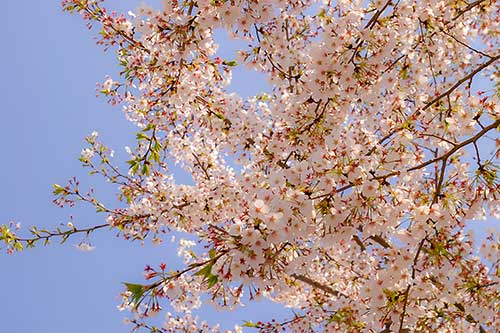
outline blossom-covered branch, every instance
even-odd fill
[[[500,237],[498,229],[488,231],[483,240],[473,234],[478,219],[500,218],[500,70],[500,3],[496,1],[343,1],[206,0],[165,1],[162,10],[143,5],[127,16],[109,13],[101,0],[64,0],[63,9],[80,14],[90,27],[99,27],[99,45],[116,51],[122,77],[106,79],[97,89],[113,104],[121,104],[128,120],[137,125],[136,146],[128,149],[128,169],[122,170],[113,160],[113,151],[90,135],[80,158],[83,166],[116,186],[122,207],[114,208],[99,201],[92,191],[83,195],[74,183],[56,187],[56,205],[71,205],[85,201],[105,215],[106,223],[90,228],[89,232],[109,226],[127,239],[160,243],[174,232],[190,235],[178,241],[178,252],[186,266],[177,270],[147,266],[144,273],[147,283],[126,283],[121,308],[131,310],[133,330],[146,329],[155,332],[220,332],[219,326],[210,326],[190,314],[206,299],[216,307],[232,309],[264,297],[296,311],[288,320],[246,322],[243,326],[270,333],[285,329],[295,332],[499,332]],[[250,98],[242,98],[230,87],[233,69],[240,66],[265,75],[271,88]],[[246,44],[231,58],[221,57],[214,35],[220,28]],[[12,251],[31,238],[16,236],[4,225],[2,239]],[[162,328],[148,324],[146,319],[168,306],[170,311]],[[40,235],[47,239],[86,231],[74,228]],[[186,179],[174,178],[173,163],[187,174]]]

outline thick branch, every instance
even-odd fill
[[[342,296],[346,297],[345,295],[336,290],[335,290],[328,286],[322,284],[304,275],[293,274],[290,276],[311,286],[316,289],[319,289],[327,293],[337,297]]]
[[[474,70],[467,75],[458,80],[454,85],[444,92],[434,98],[430,101],[425,104],[422,108],[417,110],[411,114],[408,118],[410,119],[415,118],[424,111],[429,108],[444,97],[448,96],[466,81],[470,80],[477,74],[481,71],[489,66],[500,58],[500,53],[487,61],[483,63]],[[400,126],[400,127],[393,129],[378,141],[378,145],[380,145],[390,138],[396,133],[404,129],[406,126]],[[366,155],[369,156],[376,150],[376,146],[372,147]]]
[[[475,142],[485,135],[487,132],[500,126],[500,118],[493,123],[485,127],[475,135],[464,141],[455,145],[454,147],[447,152],[435,158],[422,163],[416,166],[406,169],[407,172],[409,172],[421,169],[429,165],[437,162],[446,160],[455,153],[462,148],[470,144]],[[373,177],[369,180],[384,180],[391,177],[399,175],[402,172],[398,171],[394,171],[387,174]],[[356,185],[352,184],[349,184],[344,186],[337,189],[336,192],[339,193],[344,191]],[[315,197],[315,199],[319,197]]]
[[[499,55],[492,57],[487,61],[483,63],[474,70],[467,75],[457,81],[453,86],[430,101],[422,108],[422,111],[424,111],[430,107],[435,103],[445,97],[449,95],[461,85],[465,82],[471,79],[478,73],[493,63],[497,60],[500,59],[500,53]]]

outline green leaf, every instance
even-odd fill
[[[210,259],[214,259],[216,255],[216,251],[213,247],[211,250],[210,248],[209,255]]]
[[[340,309],[335,313],[328,319],[328,323],[336,322],[337,323],[341,323],[345,321],[346,320],[346,316],[342,309]]]
[[[148,140],[150,139],[149,136],[148,136],[145,134],[141,132],[136,133],[136,136],[137,140]]]
[[[140,160],[136,159],[130,160],[126,162],[130,165],[130,170],[132,174],[136,174],[137,173],[140,166]]]
[[[67,233],[63,235],[61,240],[60,244],[64,244],[66,242],[70,235],[70,233]]]
[[[241,326],[245,327],[258,328],[259,326],[255,323],[254,323],[251,321],[244,321],[243,325]]]
[[[53,184],[53,194],[56,195],[62,194],[66,192],[65,188],[57,184]]]
[[[150,175],[150,170],[149,163],[144,163],[141,170],[142,174],[148,176]]]
[[[218,276],[216,275],[211,275],[207,280],[207,285],[208,289],[212,288],[218,281]]]
[[[159,163],[160,161],[160,152],[162,148],[161,144],[157,141],[155,139],[155,142],[151,150],[151,159],[156,162]]]
[[[198,276],[204,276],[202,277],[208,278],[211,274],[212,276],[211,272],[213,265],[212,263],[209,263],[193,275]]]
[[[151,123],[149,124],[141,131],[145,132],[149,131],[155,128],[156,125],[155,125]]]
[[[206,265],[201,269],[194,274],[196,276],[202,276],[207,283],[209,288],[213,287],[218,281],[218,276],[213,274],[212,273],[213,264],[211,261],[210,263]]]
[[[231,60],[233,61],[224,61],[223,63],[228,66],[234,67],[238,65],[237,61],[235,60]]]
[[[124,284],[129,292],[131,292],[131,298],[133,302],[136,306],[139,304],[141,299],[144,294],[145,290],[144,286],[139,284],[125,283]]]
[[[24,247],[23,247],[22,243],[18,242],[20,241],[15,241],[14,244],[14,246],[13,246],[15,250],[21,252],[19,251],[23,251]]]
[[[10,231],[6,225],[2,225],[0,230],[1,230],[0,240],[9,241],[10,241],[11,237],[11,235]]]

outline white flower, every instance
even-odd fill
[[[377,191],[379,185],[378,181],[371,180],[365,182],[362,189],[363,193],[366,197],[371,197],[375,195]]]
[[[155,245],[161,245],[163,241],[162,240],[161,238],[156,237],[152,239],[152,244]]]
[[[110,91],[112,88],[114,84],[114,81],[110,78],[108,78],[103,84],[102,86],[103,90],[108,91]]]
[[[86,149],[82,149],[81,156],[84,160],[88,160],[92,158],[94,155],[94,151],[88,148],[84,148]]]
[[[95,246],[93,246],[89,243],[85,241],[83,241],[78,244],[74,246],[79,250],[83,252],[89,252],[95,250]]]
[[[263,200],[259,199],[257,199],[254,203],[255,211],[256,213],[260,213],[267,214],[269,211],[269,207],[265,204]]]

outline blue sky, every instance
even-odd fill
[[[80,227],[103,223],[104,216],[95,214],[92,208],[81,206],[75,209],[61,209],[52,204],[52,183],[65,183],[71,176],[77,176],[83,184],[94,186],[104,202],[114,202],[114,188],[105,185],[101,178],[88,176],[77,160],[84,145],[83,138],[94,130],[98,131],[103,141],[116,151],[117,159],[125,158],[124,146],[133,144],[135,128],[126,121],[119,107],[110,107],[103,98],[95,98],[95,82],[102,82],[106,74],[114,75],[117,71],[113,51],[105,52],[95,44],[93,33],[88,31],[79,16],[62,13],[59,1],[39,1],[17,0],[3,2],[4,18],[0,23],[3,33],[1,59],[3,73],[1,82],[2,118],[0,125],[0,139],[3,156],[0,165],[2,184],[0,191],[0,224],[13,220],[21,223],[25,230],[32,225],[54,229],[58,224],[67,224],[70,215],[74,215],[74,223]],[[73,333],[128,332],[129,327],[121,323],[126,314],[117,311],[117,295],[122,289],[121,282],[142,282],[142,270],[146,264],[157,265],[161,262],[176,262],[175,250],[166,244],[159,247],[128,242],[115,238],[113,232],[102,231],[92,235],[91,242],[97,249],[92,252],[79,252],[74,247],[83,237],[70,238],[65,246],[54,244],[11,255],[0,254],[0,282],[2,286],[2,301],[0,305],[0,331],[12,333],[30,332]],[[263,303],[234,313],[217,313],[209,309],[199,315],[212,322],[222,321],[226,325],[241,323],[244,317],[250,320],[268,319],[276,309]],[[235,73],[235,90],[246,95],[260,91],[264,83],[257,77],[252,77],[253,85],[248,85],[243,71]],[[133,9],[139,1],[108,0],[109,4],[120,10]],[[224,43],[223,54],[231,57],[232,51],[229,40],[220,40]]]

